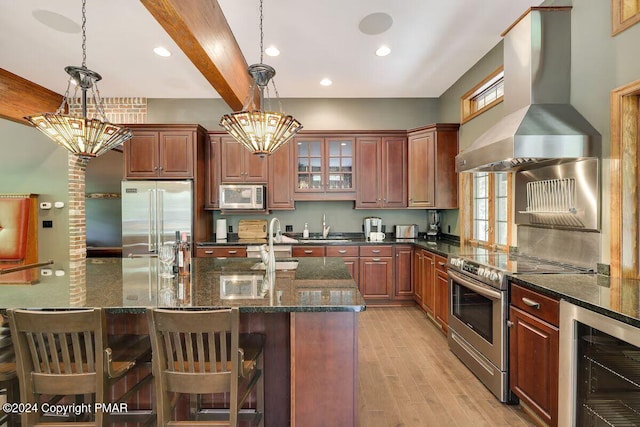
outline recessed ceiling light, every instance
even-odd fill
[[[163,57],[167,57],[171,56],[171,52],[167,49],[161,46],[154,48],[153,50],[156,55]]]
[[[278,48],[274,46],[269,46],[265,51],[265,53],[269,56],[274,57],[279,55],[280,53],[279,49]]]
[[[389,55],[391,53],[391,49],[387,46],[383,45],[376,50],[376,55],[382,57]]]
[[[320,83],[323,86],[328,86],[332,85],[332,81],[329,78],[325,78],[321,80]]]

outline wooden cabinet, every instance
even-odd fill
[[[458,207],[457,192],[458,182],[455,170],[455,157],[458,151],[458,124],[437,124],[408,131],[408,206],[414,208],[450,209]]]
[[[423,293],[424,281],[423,268],[424,258],[422,249],[414,249],[413,274],[414,300],[419,307],[422,307]]]
[[[559,332],[558,326],[559,301],[513,284],[511,285],[509,373],[511,390],[546,423],[551,426],[557,426],[558,400]]]
[[[296,246],[292,247],[292,257],[325,257],[325,246],[304,246]]]
[[[221,136],[209,133],[209,141],[207,145],[206,158],[207,159],[206,166],[206,185],[205,189],[206,193],[205,204],[205,209],[219,209],[219,186],[221,182],[220,161],[220,146]]]
[[[357,185],[356,208],[400,208],[407,207],[407,141],[404,135],[400,136],[368,137],[361,137],[356,139],[357,157]]]
[[[436,254],[435,259],[434,297],[434,317],[437,323],[446,335],[448,331],[449,299],[449,294],[448,277],[446,263],[446,259]]]
[[[430,317],[434,318],[435,300],[435,281],[434,277],[435,273],[435,255],[428,251],[422,250],[423,255],[422,270],[422,308]]]
[[[414,295],[413,279],[412,275],[413,269],[413,247],[410,245],[396,245],[394,249],[395,255],[395,269],[394,292],[395,299],[412,299]]]
[[[338,136],[326,137],[322,135],[297,136],[294,140],[294,157],[296,174],[294,181],[294,192],[296,200],[355,200],[354,167],[355,138]]]
[[[235,257],[246,257],[247,255],[246,246],[216,246],[214,247],[196,247],[196,256],[199,257],[230,258]]]
[[[391,246],[360,246],[359,272],[360,278],[359,285],[360,291],[366,301],[384,300],[388,300],[392,298],[393,292],[394,270],[393,249]]]
[[[356,284],[359,284],[359,246],[326,246],[326,257],[342,257],[345,264]]]
[[[252,153],[230,136],[225,135],[221,137],[221,161],[220,165],[221,171],[221,183],[267,183],[268,179],[268,163],[267,158],[262,158]]]
[[[155,129],[148,126],[144,128],[130,126],[133,131],[133,137],[124,143],[124,179],[177,179],[194,178],[194,167],[196,160],[198,133],[195,128],[169,128]]]
[[[291,210],[295,209],[294,196],[294,180],[295,170],[293,167],[293,148],[295,146],[291,143],[287,143],[270,156],[268,160],[268,177],[267,200],[267,208],[273,210]]]

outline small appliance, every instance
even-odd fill
[[[382,219],[378,217],[365,217],[364,220],[364,231],[365,239],[370,240],[370,232],[383,232]]]
[[[440,220],[438,211],[434,210],[430,210],[428,213],[428,217],[427,238],[437,238],[440,233]]]
[[[222,184],[220,187],[220,208],[223,210],[230,210],[234,209],[241,210],[264,210],[266,207],[266,188],[264,185],[250,184]]]
[[[418,238],[418,224],[399,224],[395,226],[395,239],[414,239]]]

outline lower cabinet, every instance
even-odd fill
[[[548,426],[557,426],[558,402],[559,337],[558,319],[559,311],[559,305],[558,301],[522,287],[511,285],[510,328],[510,339],[509,362],[510,387],[514,394],[544,421]]]
[[[359,285],[359,246],[326,246],[326,257],[342,257],[345,264],[355,283]]]
[[[436,268],[435,289],[435,306],[434,313],[436,322],[438,323],[444,333],[447,334],[448,330],[449,299],[448,280],[448,274]]]
[[[413,278],[414,296],[414,300],[419,307],[422,307],[424,280],[423,271],[423,267],[424,257],[422,249],[415,249],[413,257]]]
[[[414,296],[413,267],[413,247],[410,245],[397,245],[394,247],[395,257],[394,299],[399,300],[411,300]]]
[[[392,297],[394,276],[393,261],[393,250],[392,246],[360,246],[359,274],[359,285],[360,291],[367,302],[378,300],[390,300]]]
[[[430,317],[434,318],[435,298],[435,281],[434,277],[435,261],[435,255],[428,251],[422,250],[423,255],[422,266],[422,308]]]
[[[209,257],[220,258],[243,257],[247,257],[246,246],[218,246],[214,247],[196,247],[196,257]]]
[[[325,257],[325,246],[293,246],[292,249],[292,257]]]

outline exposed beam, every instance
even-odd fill
[[[1,68],[0,69],[0,117],[9,120],[24,124],[30,124],[23,117],[37,113],[48,112],[55,112],[62,102],[63,96]]]
[[[240,110],[245,100],[251,84],[251,79],[247,72],[247,63],[224,16],[217,0],[140,0],[144,5],[220,95],[225,102],[235,111]]]

